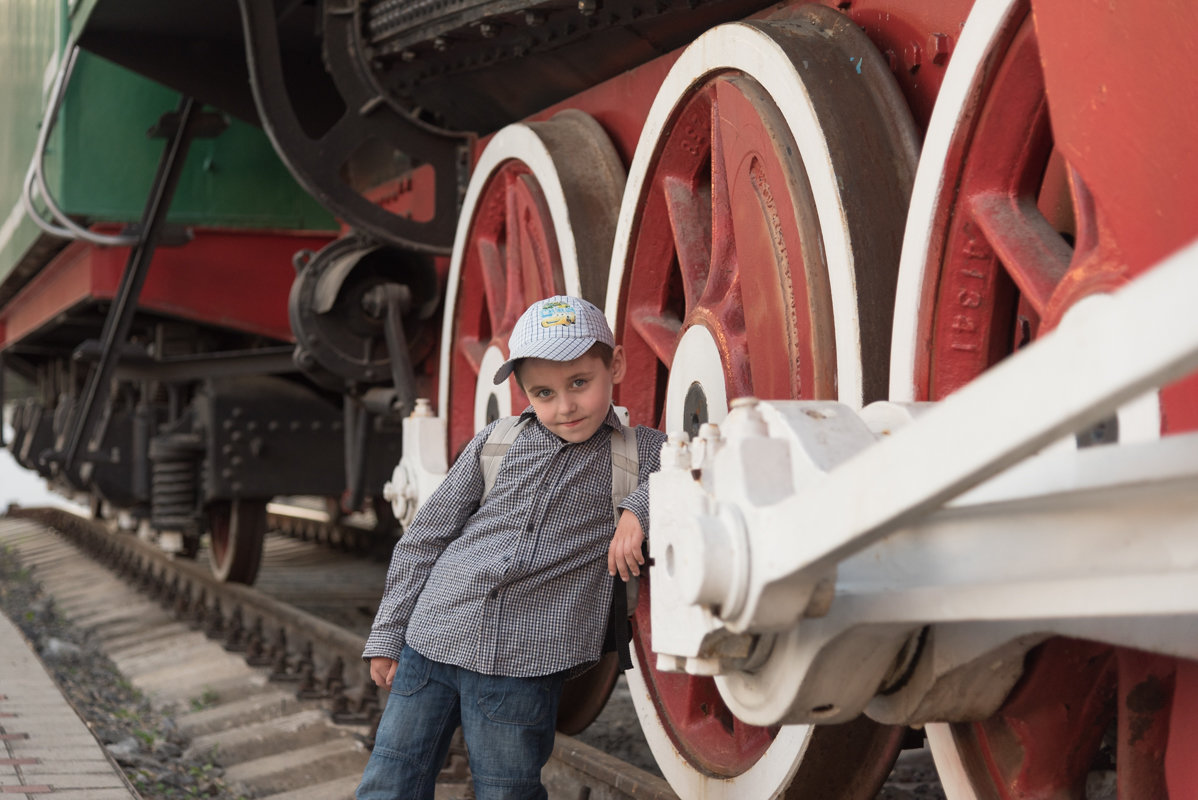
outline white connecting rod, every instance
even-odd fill
[[[809,595],[840,561],[936,509],[963,492],[1061,438],[1107,417],[1120,405],[1198,368],[1198,244],[1191,244],[1115,294],[1098,298],[1078,310],[1068,325],[1039,340],[963,388],[888,439],[863,450],[795,494],[755,516],[741,586],[747,585],[742,610],[726,622],[733,631],[781,631],[793,626],[805,609],[794,604],[796,586],[805,586]]]

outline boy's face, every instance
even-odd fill
[[[600,356],[589,353],[571,361],[561,362],[529,357],[520,363],[517,376],[540,422],[553,433],[567,442],[578,443],[588,440],[602,425],[611,406],[613,386],[622,380],[625,370],[625,360],[622,347],[618,346],[613,351],[611,365],[607,365]]]

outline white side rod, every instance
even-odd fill
[[[783,630],[803,613],[786,600],[797,583],[813,586],[843,559],[944,504],[961,493],[1066,435],[1108,417],[1119,405],[1198,368],[1198,244],[1191,244],[1115,294],[1095,299],[1073,317],[1069,325],[1041,339],[988,372],[885,441],[868,448],[790,498],[754,516],[747,604],[737,619],[727,621],[733,630]]]

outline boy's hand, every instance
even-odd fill
[[[631,576],[640,576],[640,565],[644,564],[642,545],[644,538],[642,527],[638,517],[625,509],[621,514],[616,530],[609,548],[608,561],[608,573],[614,576],[618,572],[622,580],[629,581]]]
[[[390,688],[392,684],[398,663],[396,660],[386,657],[379,656],[377,657],[372,657],[370,663],[370,675],[376,686]]]

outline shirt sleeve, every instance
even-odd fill
[[[638,484],[636,489],[617,506],[635,514],[640,522],[644,536],[648,537],[650,532],[649,521],[649,476],[660,469],[660,461],[661,449],[667,438],[665,434],[657,430],[643,426],[637,426],[638,474]]]
[[[384,656],[397,660],[405,642],[407,625],[432,568],[447,546],[460,535],[464,525],[480,504],[484,486],[479,454],[493,427],[493,422],[470,441],[449,470],[444,480],[417,512],[412,522],[395,545],[385,581],[383,596],[363,652],[363,659]]]

